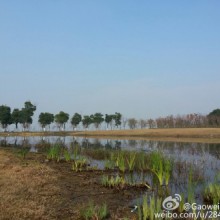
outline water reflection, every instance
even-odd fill
[[[189,163],[194,166],[199,167],[200,170],[204,172],[207,179],[212,178],[212,170],[216,170],[219,171],[220,165],[220,144],[196,143],[189,143],[167,142],[160,141],[138,140],[121,140],[89,138],[73,137],[72,136],[62,137],[50,136],[52,137],[0,137],[0,147],[12,147],[17,148],[22,147],[29,148],[31,152],[43,152],[53,144],[57,143],[68,148],[73,148],[74,146],[78,146],[83,148],[102,149],[121,149],[141,151],[149,152],[154,151],[160,151],[169,157],[173,158],[176,161],[189,164]]]

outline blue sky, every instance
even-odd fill
[[[38,106],[37,116],[40,112],[48,112],[57,113],[61,110],[66,111],[71,115],[76,112],[84,114],[90,114],[96,112],[109,113],[120,112],[127,117],[146,118],[197,112],[205,114],[220,106],[219,94],[220,90],[220,1],[216,0],[209,1],[197,0],[169,0],[143,1],[125,0],[84,0],[80,1],[74,0],[51,0],[15,1],[0,0],[0,75],[1,79],[0,94],[0,104],[21,108],[25,100],[30,100]]]

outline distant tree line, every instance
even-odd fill
[[[136,120],[135,118],[131,118],[127,119],[128,126],[130,129],[143,128],[187,128],[214,127],[220,127],[220,109],[215,109],[207,115],[197,114],[198,113],[183,115],[179,115],[175,116],[171,115],[164,117],[159,117],[155,119],[151,119],[143,120],[144,119]]]
[[[57,114],[53,114],[48,112],[41,112],[39,116],[38,121],[41,127],[45,132],[46,128],[50,128],[51,124],[54,122],[59,130],[65,130],[66,124],[69,120],[74,130],[76,129],[81,123],[84,129],[88,129],[92,124],[97,130],[104,121],[108,130],[114,127],[120,128],[121,124],[122,115],[117,112],[114,114],[107,114],[103,115],[102,113],[97,113],[89,115],[82,115],[76,112],[70,119],[70,115],[65,112],[61,111]],[[4,105],[0,106],[0,123],[5,132],[10,124],[14,124],[17,131],[19,123],[22,127],[22,131],[28,130],[33,121],[32,117],[36,110],[36,106],[29,101],[26,101],[22,109],[15,108],[11,113],[11,107]]]
[[[101,128],[101,124],[105,123],[106,129],[121,128],[125,129],[127,128],[131,129],[144,128],[182,128],[205,127],[220,127],[220,109],[215,109],[207,115],[195,114],[180,115],[174,116],[172,115],[164,117],[160,117],[155,119],[142,119],[138,120],[134,118],[124,118],[121,113],[115,112],[115,114],[107,114],[97,113],[89,115],[83,115],[76,113],[70,118],[70,114],[61,111],[57,114],[53,114],[48,112],[44,112],[40,113],[38,120],[41,127],[45,132],[46,128],[50,129],[51,123],[55,123],[59,130],[65,130],[66,125],[69,120],[73,129],[77,129],[81,124],[84,129],[89,129],[93,125],[97,129]],[[33,121],[32,118],[36,110],[36,106],[31,103],[30,101],[26,101],[22,109],[15,108],[12,112],[10,107],[5,105],[0,105],[0,124],[4,131],[6,131],[9,125],[14,124],[17,131],[19,125],[21,125],[23,131],[28,130]]]

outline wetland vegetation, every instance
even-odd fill
[[[20,189],[23,193],[20,194],[21,198],[25,197],[29,195],[30,199],[36,202],[32,194],[36,189],[39,198],[52,185],[57,191],[53,197],[45,196],[49,200],[53,198],[55,204],[45,205],[44,210],[49,208],[54,211],[48,218],[52,219],[59,214],[55,212],[55,206],[62,208],[66,207],[63,213],[63,219],[154,219],[154,213],[165,212],[162,203],[166,197],[179,193],[183,199],[178,208],[172,212],[180,213],[184,213],[183,204],[186,202],[204,204],[217,204],[220,200],[220,182],[219,177],[220,169],[219,144],[182,143],[134,140],[101,140],[67,137],[29,138],[15,137],[8,137],[6,138],[1,138],[1,154],[5,154],[3,158],[8,158],[7,162],[2,161],[2,167],[20,166],[18,170],[34,169],[38,170],[39,177],[44,181],[44,177],[39,172],[45,172],[44,169],[50,169],[51,174],[48,174],[54,181],[45,180],[45,189],[40,187],[32,189],[27,185]],[[8,204],[8,202],[14,198],[15,194],[6,190],[7,194],[4,204]],[[6,187],[6,179],[9,183],[11,180],[6,178],[4,182],[1,178],[1,185]],[[27,219],[31,217],[30,210],[27,213]],[[5,197],[5,191],[1,190],[1,195]],[[38,215],[46,216],[46,211]],[[36,218],[36,212],[31,218]],[[9,164],[9,158],[13,159]],[[3,171],[2,176],[7,175]],[[16,179],[18,174],[14,173]],[[21,181],[19,177],[17,182]]]

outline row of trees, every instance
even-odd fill
[[[113,125],[117,127],[118,128],[121,124],[121,120],[122,116],[121,114],[116,112],[115,114],[110,114],[112,115],[106,114],[104,117],[104,115],[100,113],[96,113],[91,115],[86,115],[82,116],[81,114],[77,113],[75,113],[72,117],[70,122],[74,130],[75,129],[79,126],[80,122],[84,128],[84,129],[88,129],[91,124],[92,126],[92,123],[97,130],[103,122],[105,122],[107,126],[108,129],[109,125],[112,129]],[[46,126],[50,125],[51,123],[55,122],[60,130],[65,130],[65,125],[68,121],[70,117],[69,118],[69,114],[62,111],[59,112],[61,113],[59,113],[54,116],[53,114],[45,112],[45,113],[40,113],[38,122],[40,123],[42,128],[45,130]]]
[[[129,128],[131,129],[142,128],[185,128],[200,127],[220,127],[220,109],[216,109],[207,115],[196,114],[189,114],[181,116],[181,115],[174,116],[172,115],[164,117],[160,117],[155,119],[142,120],[144,119],[138,120],[134,118],[127,119],[127,123]]]
[[[0,124],[5,131],[9,125],[14,124],[17,130],[18,124],[22,124],[23,130],[28,130],[33,121],[32,117],[36,110],[36,106],[29,101],[26,101],[22,109],[15,108],[11,113],[11,107],[4,105],[0,106]],[[97,130],[104,121],[107,126],[107,128],[111,127],[111,129],[115,126],[118,128],[121,124],[122,115],[116,112],[115,114],[108,114],[104,115],[100,113],[96,113],[91,115],[86,115],[82,116],[80,113],[75,113],[72,117],[70,123],[75,130],[80,123],[87,130],[92,123]],[[69,114],[61,111],[57,114],[53,114],[48,112],[44,112],[40,113],[38,121],[44,131],[46,127],[50,127],[51,124],[55,122],[59,130],[65,130],[66,123],[68,122],[70,118]]]
[[[19,122],[21,124],[22,124],[24,130],[29,128],[29,125],[33,123],[32,116],[34,115],[34,111],[36,111],[36,106],[34,105],[29,101],[28,101],[24,103],[24,107],[21,109],[15,108],[11,114],[11,109],[9,106],[5,106],[5,105],[0,106],[0,122],[3,129],[6,130],[9,124],[15,124],[17,130]]]
[[[39,116],[38,121],[44,131],[46,127],[50,127],[51,123],[56,123],[59,130],[65,130],[66,123],[70,120],[71,124],[74,130],[81,124],[84,129],[88,129],[92,124],[97,130],[104,121],[107,129],[115,127],[122,128],[126,129],[127,127],[131,129],[141,128],[175,128],[198,127],[220,127],[220,109],[216,109],[207,115],[195,114],[189,114],[182,116],[175,116],[171,115],[166,117],[161,117],[154,119],[150,119],[146,120],[142,119],[138,120],[134,118],[125,119],[120,113],[116,112],[115,114],[107,114],[97,113],[90,115],[83,115],[76,113],[70,118],[69,114],[62,111],[55,115],[51,113],[47,112],[42,112]],[[0,106],[0,124],[5,131],[9,125],[14,124],[17,130],[18,124],[22,124],[23,130],[28,130],[33,121],[32,118],[36,110],[36,106],[29,101],[24,103],[24,107],[20,109],[16,108],[11,112],[11,107],[4,105]]]

